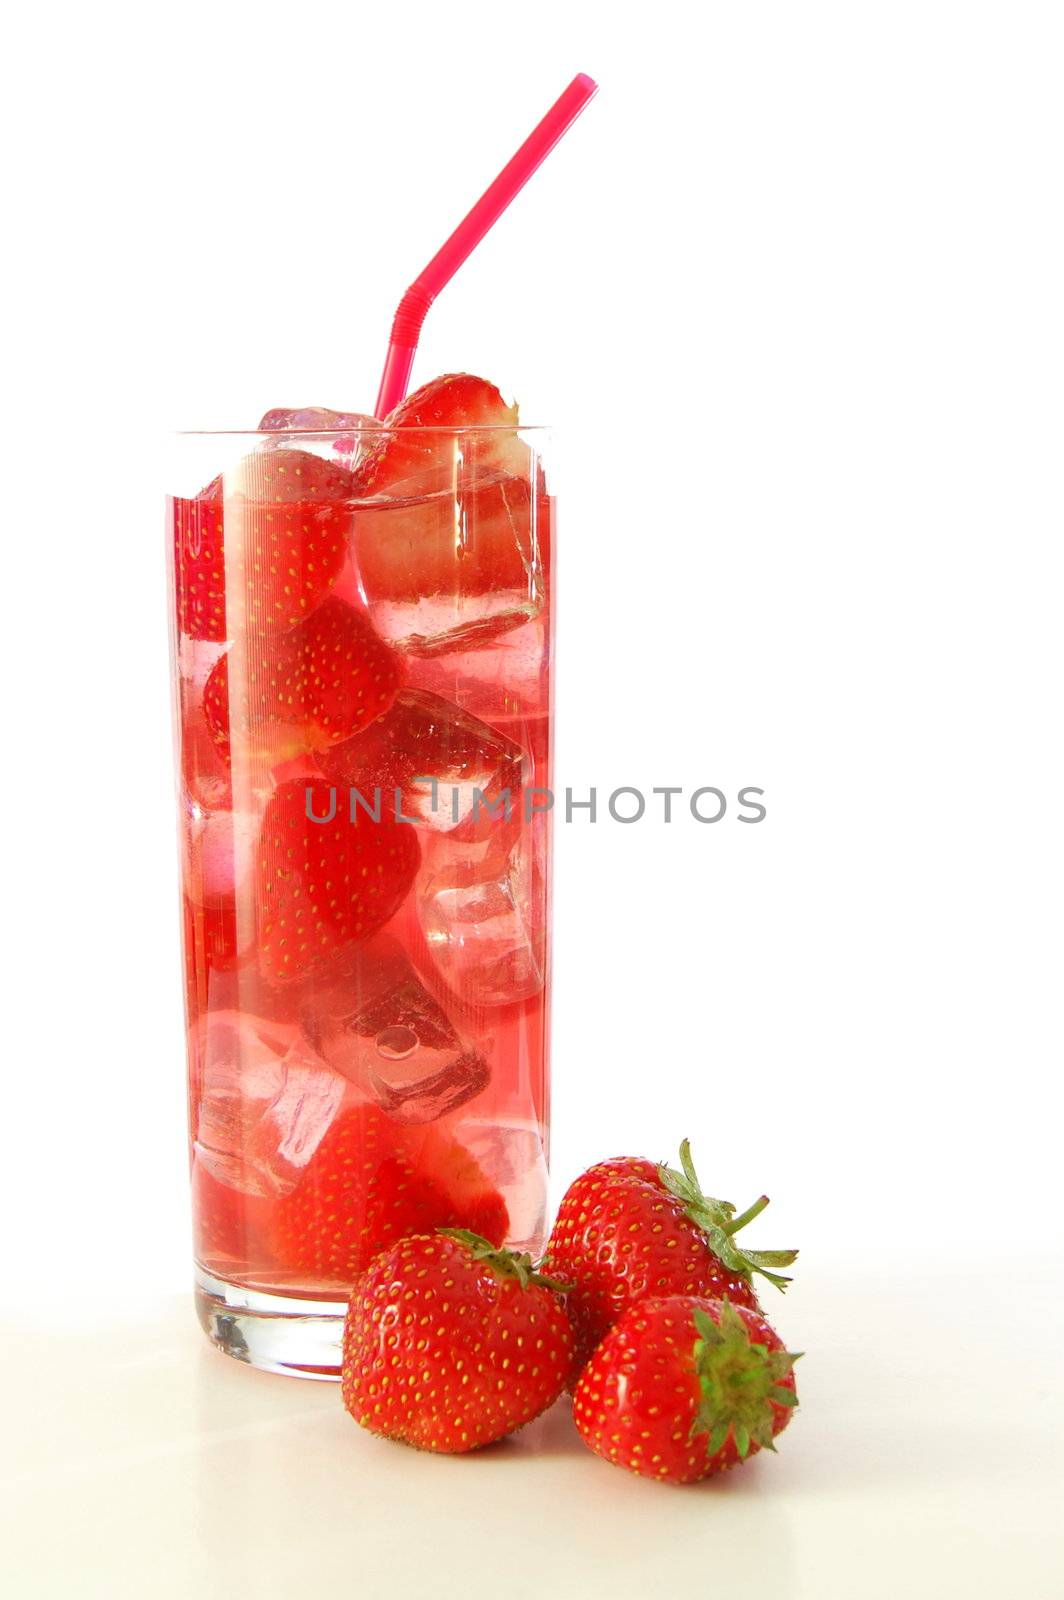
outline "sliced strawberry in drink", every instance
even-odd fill
[[[289,637],[292,654],[291,665],[281,674],[270,713],[281,721],[293,704],[298,709],[300,725],[307,731],[310,748],[323,748],[350,738],[387,710],[394,698],[400,679],[400,664],[394,653],[378,638],[365,614],[334,597],[328,600]]]
[[[388,432],[369,453],[354,475],[359,502],[353,527],[359,578],[378,632],[411,654],[428,654],[455,647],[478,648],[539,612],[543,599],[549,502],[518,429],[517,409],[506,405],[495,386],[468,375],[448,375],[421,388],[386,419]]]
[[[294,1271],[348,1287],[378,1252],[407,1234],[432,1232],[441,1227],[467,1228],[499,1244],[509,1224],[505,1203],[469,1154],[453,1137],[432,1127],[401,1127],[368,1103],[344,1111],[328,1130],[295,1190],[276,1204],[272,1241],[277,1260]]]
[[[220,499],[210,498],[206,493],[194,499],[173,498],[172,515],[175,559],[174,570],[175,596],[179,632],[195,640],[219,642],[226,638],[225,567],[223,528],[223,509]]]
[[[172,516],[175,548],[175,593],[179,631],[192,639],[220,641],[228,637],[232,619],[227,616],[225,529],[238,544],[232,581],[247,613],[239,621],[257,629],[286,629],[309,614],[327,594],[346,562],[351,528],[352,477],[346,468],[304,450],[262,450],[248,457],[229,479],[216,479],[195,499],[174,499]]]
[[[353,486],[351,474],[340,464],[303,450],[287,448],[259,450],[244,458],[233,476],[231,490],[259,506],[289,505],[320,509],[344,503],[350,499]],[[217,479],[204,493],[217,494]]]
[[[227,769],[231,763],[229,670],[228,653],[220,656],[212,669],[204,687],[202,706],[203,721],[216,752]]]
[[[389,709],[400,680],[400,660],[377,636],[365,614],[333,595],[302,623],[274,641],[266,652],[242,651],[241,661],[248,699],[239,717],[240,738],[275,765],[304,752],[345,741]],[[232,675],[229,652],[217,661],[205,685],[203,707],[206,723],[217,748],[227,764],[231,758]]]
[[[291,982],[340,949],[371,936],[395,913],[413,883],[421,855],[414,828],[383,813],[378,823],[361,811],[352,822],[346,797],[324,783],[295,780],[279,786],[267,805],[259,841],[255,883],[259,958],[265,978]]]
[[[247,457],[237,471],[227,505],[227,518],[242,521],[239,565],[246,605],[246,624],[251,629],[286,629],[309,615],[329,591],[346,562],[350,540],[352,479],[350,473],[338,464],[300,449],[262,450]]]
[[[371,451],[355,476],[359,496],[384,494],[394,497],[419,496],[449,489],[462,458],[462,445],[456,450],[453,432],[457,429],[491,429],[479,454],[478,468],[483,475],[520,476],[527,474],[528,450],[518,436],[518,407],[507,406],[499,390],[487,381],[469,374],[446,374],[427,383],[403,400],[380,426],[388,431]]]

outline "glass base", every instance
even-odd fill
[[[223,1280],[197,1265],[195,1269],[195,1301],[198,1318],[210,1342],[230,1357],[266,1371],[325,1381],[338,1381],[340,1374],[343,1326],[347,1308],[345,1302],[306,1299],[254,1290]]]

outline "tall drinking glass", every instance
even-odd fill
[[[548,1116],[552,552],[555,516],[545,432],[507,427],[388,430],[358,425],[345,432],[183,434],[176,440],[169,525],[196,1301],[207,1337],[228,1353],[263,1369],[335,1377],[347,1292],[370,1258],[400,1235],[452,1225],[534,1252],[543,1244]]]

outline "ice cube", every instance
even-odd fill
[[[408,660],[407,686],[435,693],[457,703],[464,711],[499,728],[517,729],[522,722],[531,725],[539,719],[545,723],[548,694],[549,643],[545,613],[482,647]],[[525,744],[524,734],[514,733]]]
[[[491,1073],[484,1053],[461,1035],[422,981],[400,945],[386,935],[348,951],[325,976],[308,981],[300,1016],[306,1039],[329,1065],[374,1099],[395,1120],[405,1123],[430,1122],[482,1092]]]
[[[472,836],[480,836],[521,812],[525,756],[517,743],[440,696],[420,690],[400,691],[390,709],[360,734],[318,755],[319,763],[330,783],[347,790],[354,789],[367,805],[376,806],[376,789],[380,789],[382,810],[393,813],[398,792],[403,815],[424,826],[447,833],[463,827]]]
[[[259,431],[282,434],[294,431],[302,433],[337,433],[341,435],[331,441],[333,451],[346,467],[353,468],[365,454],[367,440],[374,435],[366,430],[378,430],[380,426],[375,419],[365,414],[336,411],[321,407],[275,408],[266,412],[259,424]],[[277,440],[277,446],[284,447],[286,442],[283,438]]]
[[[204,810],[229,809],[232,803],[230,772],[223,761],[205,718],[203,703],[204,687],[220,655],[224,653],[224,644],[193,641],[181,637],[178,650],[178,694],[176,735],[178,743],[181,779],[186,800]]]
[[[181,776],[186,803],[200,812],[228,809],[232,805],[231,775],[224,763],[206,722],[202,704],[195,704],[183,709],[179,735]]]
[[[482,649],[539,614],[543,604],[549,560],[550,499],[545,493],[534,493],[526,480],[479,474],[468,459],[459,463],[451,487],[418,497],[393,493],[371,494],[359,503],[354,517],[353,536],[360,584],[376,630],[392,645],[414,656],[428,657],[456,649]]]
[[[418,914],[430,954],[443,981],[462,1001],[477,1006],[501,1006],[529,998],[543,988],[545,971],[546,888],[541,817],[513,844],[506,834],[465,845],[446,843],[427,854],[417,888]]]
[[[259,431],[291,431],[332,432],[348,428],[375,428],[380,427],[374,419],[364,414],[336,411],[321,407],[302,408],[275,408],[266,412],[259,424]]]
[[[188,904],[192,947],[202,941],[211,967],[224,971],[251,950],[254,939],[254,920],[250,891],[250,880],[261,812],[228,809],[204,810],[186,789],[182,834],[183,886]]]
[[[193,801],[188,807],[185,835],[185,891],[195,905],[208,906],[222,902],[234,904],[245,892],[250,876],[261,814],[256,812],[223,810],[204,812]]]
[[[283,1195],[293,1189],[344,1100],[345,1080],[307,1050],[295,1026],[232,1011],[208,1013],[199,1025],[193,1043],[193,1146],[199,1166],[221,1183],[250,1195]]]
[[[462,1130],[463,1143],[486,1177],[504,1197],[510,1220],[509,1239],[512,1247],[539,1255],[544,1243],[548,1178],[544,1132],[540,1124],[532,1120],[498,1118],[480,1121],[463,1121]]]

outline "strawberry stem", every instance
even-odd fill
[[[487,1240],[469,1230],[457,1228],[441,1228],[436,1230],[440,1234],[453,1240],[465,1247],[474,1260],[483,1262],[500,1276],[515,1278],[522,1289],[542,1287],[559,1294],[566,1294],[571,1290],[572,1284],[561,1282],[542,1273],[529,1254],[494,1246]]]
[[[760,1214],[769,1205],[769,1198],[763,1195],[742,1213],[724,1226],[723,1231],[732,1236]]]

